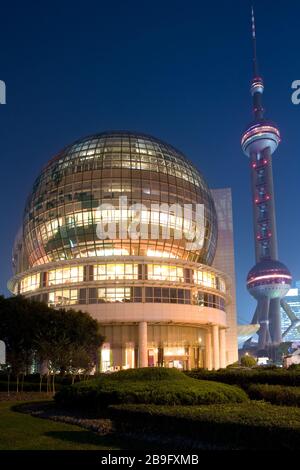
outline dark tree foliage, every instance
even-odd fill
[[[96,362],[97,350],[102,344],[104,339],[99,332],[99,324],[86,313],[79,311],[62,309],[58,310],[49,307],[44,303],[28,300],[21,296],[8,298],[0,297],[0,338],[5,342],[7,351],[7,360],[14,375],[18,378],[20,374],[27,374],[35,357],[40,363],[45,362],[54,376],[59,371],[63,373],[81,369],[82,362],[82,369],[91,369]]]

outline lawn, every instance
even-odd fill
[[[29,415],[17,412],[12,410],[12,406],[21,402],[0,402],[0,450],[113,450],[128,449],[124,442],[118,441],[115,437],[109,436],[100,436],[77,426],[52,421],[45,419],[36,418]]]

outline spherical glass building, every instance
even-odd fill
[[[211,193],[203,177],[181,152],[152,136],[115,130],[86,137],[65,148],[46,165],[36,180],[26,203],[22,228],[16,239],[13,255],[14,276],[8,284],[12,292],[43,301],[56,308],[71,307],[86,311],[99,321],[105,340],[101,353],[99,368],[104,371],[120,368],[163,365],[184,368],[225,365],[223,350],[225,346],[226,306],[229,301],[226,275],[212,267],[217,245],[218,227],[215,207]]]

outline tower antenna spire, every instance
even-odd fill
[[[251,12],[252,34],[253,56],[253,76],[251,84],[251,92],[253,99],[253,109],[255,120],[261,120],[264,114],[264,110],[262,104],[262,95],[264,90],[264,86],[262,77],[260,77],[258,70],[257,52],[256,41],[256,33],[255,20],[254,9],[251,5]]]
[[[257,55],[256,38],[256,34],[255,21],[254,8],[252,4],[251,8],[251,12],[252,28],[252,33],[253,53],[253,71],[254,77],[257,77],[258,75],[258,70]]]

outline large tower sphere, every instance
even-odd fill
[[[290,288],[292,278],[290,272],[284,264],[276,260],[266,259],[256,264],[249,272],[247,278],[247,287],[249,292],[254,298],[259,299],[266,297],[270,299],[279,298],[283,298]]]

